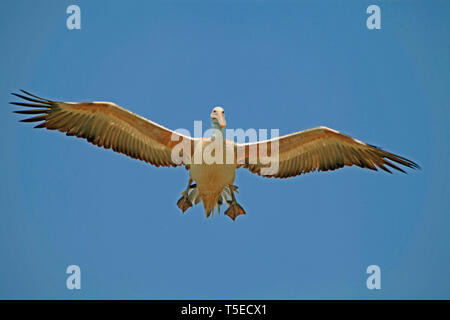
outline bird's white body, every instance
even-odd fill
[[[209,212],[213,210],[217,203],[219,197],[226,187],[233,184],[235,179],[235,171],[237,167],[234,161],[228,165],[226,162],[226,149],[225,147],[222,153],[223,157],[216,162],[220,163],[208,163],[204,158],[204,152],[206,147],[211,143],[211,139],[203,139],[202,143],[198,143],[194,153],[194,158],[191,162],[190,169],[190,178],[196,182],[198,191],[204,206],[205,212]],[[202,161],[196,164],[195,159],[201,159]],[[228,146],[232,148],[232,144],[227,144]],[[197,153],[201,153],[201,157]]]

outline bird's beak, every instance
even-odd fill
[[[217,114],[217,119],[220,126],[223,128],[227,125],[226,124],[225,118],[223,114],[219,114],[218,116]]]

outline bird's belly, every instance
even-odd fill
[[[233,164],[206,164],[191,164],[190,171],[190,176],[197,184],[198,189],[201,194],[210,193],[220,193],[224,187],[228,185],[233,184],[235,177],[235,172],[236,166]]]

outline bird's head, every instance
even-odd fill
[[[218,129],[223,129],[226,125],[226,123],[224,111],[223,107],[215,106],[211,113],[211,117],[212,127]]]

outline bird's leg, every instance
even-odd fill
[[[192,206],[192,202],[190,201],[188,197],[189,195],[189,191],[191,188],[192,179],[189,179],[188,185],[186,190],[182,192],[182,197],[177,201],[177,205],[183,212],[183,213]]]
[[[225,212],[225,214],[229,216],[233,221],[237,218],[236,217],[242,214],[246,214],[246,213],[242,207],[237,203],[234,193],[236,191],[237,193],[237,187],[233,185],[230,185],[229,188],[231,195],[231,200],[227,200],[229,207]]]

